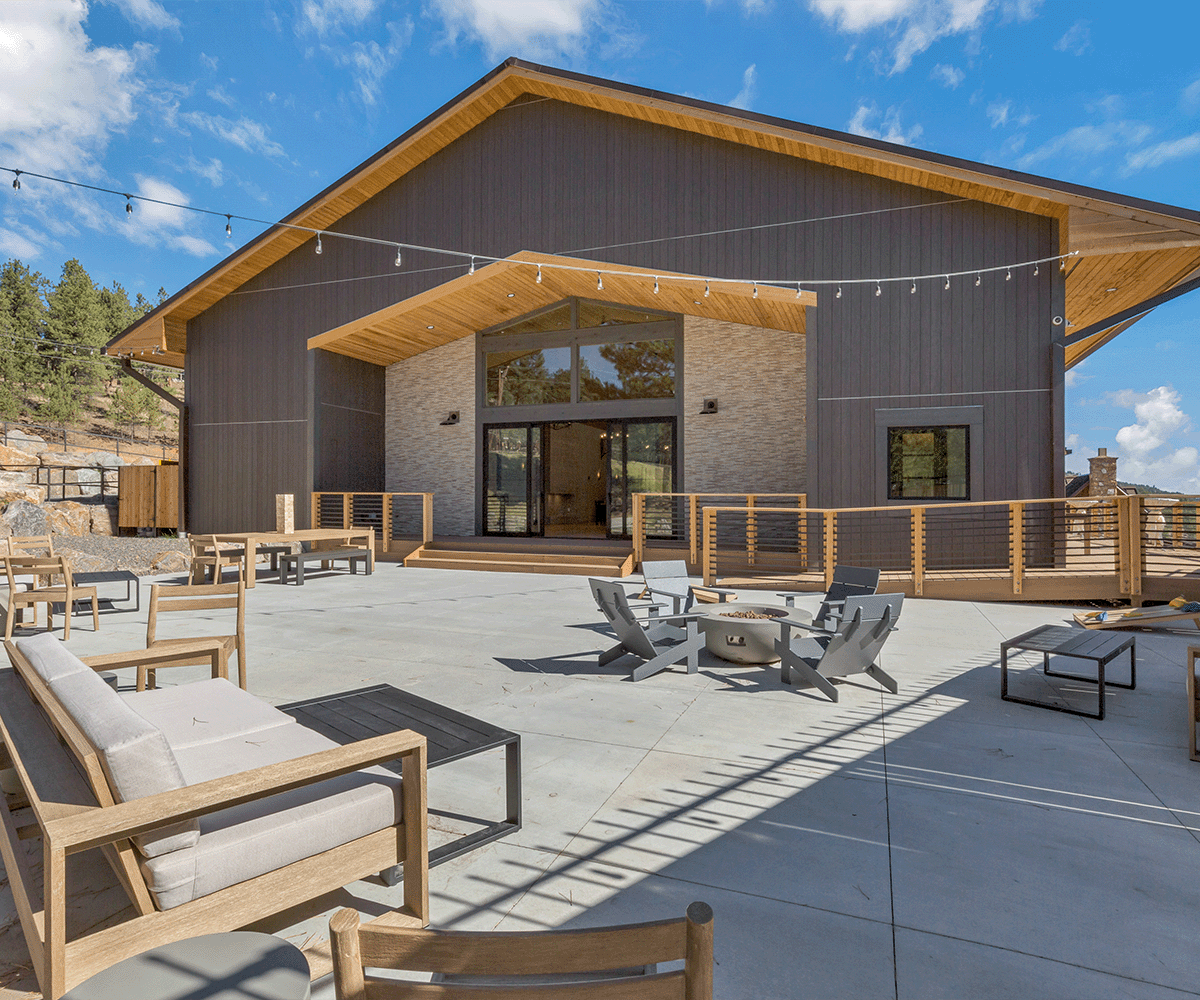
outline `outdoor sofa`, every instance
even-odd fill
[[[54,1000],[79,981],[135,953],[196,935],[235,929],[404,863],[404,920],[419,928],[428,922],[428,862],[424,736],[404,730],[341,747],[222,678],[121,695],[49,633],[5,644],[14,670],[0,670],[0,770],[8,793],[0,797],[0,849],[34,966],[44,995]],[[136,913],[123,922],[67,940],[67,854],[102,847]],[[112,654],[96,658],[106,669],[196,654],[138,649],[123,664]],[[44,863],[43,891],[40,898],[23,841],[40,836]],[[377,764],[402,758],[403,780]]]

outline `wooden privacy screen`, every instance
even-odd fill
[[[121,528],[140,528],[177,529],[179,525],[179,464],[164,464],[152,466],[126,466],[119,469],[118,493],[119,497],[118,523]]]

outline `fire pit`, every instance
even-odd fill
[[[779,619],[789,616],[789,609],[772,606],[748,605],[739,603],[738,609],[732,610],[727,603],[698,621],[698,629],[706,634],[706,650],[723,659],[740,664],[766,664],[775,662],[780,658],[775,651],[775,641],[780,635]]]

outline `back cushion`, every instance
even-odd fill
[[[68,649],[54,634],[47,632],[33,637],[18,639],[15,644],[44,681],[51,686],[58,680],[70,674],[94,672]]]
[[[176,759],[162,732],[139,715],[91,669],[62,676],[52,684],[52,690],[63,707],[96,750],[115,800],[123,802],[186,786]],[[132,838],[143,855],[150,857],[195,846],[199,838],[199,823],[195,820],[189,820]]]

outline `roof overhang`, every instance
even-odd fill
[[[509,59],[490,74],[281,221],[290,225],[326,230],[398,179],[498,111],[521,99],[550,99],[917,186],[946,194],[1054,218],[1059,221],[1059,253],[1079,251],[1084,259],[1076,262],[1066,280],[1066,320],[1082,329],[1130,305],[1167,291],[1200,265],[1200,212],[1168,206],[875,140]],[[312,238],[306,231],[274,226],[241,248],[119,335],[109,345],[109,353],[159,353],[161,362],[183,366],[187,322]],[[1077,351],[1068,351],[1068,366],[1082,359]]]
[[[805,307],[817,305],[817,294],[760,284],[756,290],[743,282],[707,282],[704,276],[659,271],[657,292],[645,269],[599,261],[522,251],[310,339],[307,345],[386,366],[573,297],[597,299],[650,310],[681,313],[746,325],[804,333]],[[540,263],[542,280],[536,281]]]

